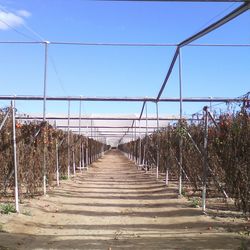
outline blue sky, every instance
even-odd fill
[[[62,0],[17,0],[0,0],[0,41],[36,41],[40,40],[55,41],[143,43],[178,43],[221,17],[240,5],[240,3],[176,3],[142,2],[114,2],[74,0],[70,1]],[[48,78],[48,95],[61,96],[143,96],[156,97],[167,72],[175,47],[122,47],[49,45]],[[184,47],[182,51],[183,75],[183,97],[205,97],[209,96],[222,97],[237,97],[249,91],[250,81],[250,47],[236,47],[232,48],[212,47]],[[0,44],[0,82],[2,95],[43,95],[43,79],[44,49],[42,45],[26,45]],[[203,38],[199,39],[194,43],[231,43],[250,44],[250,10],[234,20]],[[89,102],[83,106],[86,113],[140,113],[141,103],[97,103]],[[179,92],[178,87],[178,71],[177,64],[162,97],[177,97]],[[18,102],[17,106],[20,112],[42,112],[42,103],[32,102]],[[48,113],[67,113],[67,103],[48,103]],[[160,104],[160,112],[166,114],[178,114],[178,104]],[[184,104],[184,113],[190,114],[202,109],[203,104]],[[72,112],[77,113],[79,103],[72,103]],[[149,104],[149,112],[154,112],[155,108],[153,104]],[[0,101],[0,105],[5,106],[6,102]]]

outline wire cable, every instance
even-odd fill
[[[51,60],[52,67],[55,73],[60,86],[64,93],[65,94],[67,95],[67,91],[65,90],[63,82],[59,74],[57,67],[55,63],[55,61],[52,56],[50,52],[49,57],[50,62]]]
[[[0,22],[4,24],[17,33],[22,36],[29,39],[34,40],[33,38],[26,34],[16,29],[12,26],[6,22],[1,19],[0,18]]]

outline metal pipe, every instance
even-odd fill
[[[87,132],[86,137],[87,135],[86,142],[86,169],[88,169],[89,161],[89,150],[88,135],[88,125],[87,128]]]
[[[139,120],[141,120],[143,113],[145,107],[146,101],[144,101],[143,104],[139,118]]]
[[[58,142],[56,138],[56,176],[57,186],[61,185],[60,184],[59,178],[60,180],[59,175],[60,177],[59,172],[59,155]]]
[[[122,132],[122,134],[126,131],[122,130],[118,131],[119,130],[107,130],[109,131],[105,130],[101,130],[100,133],[107,133],[105,134],[110,133],[116,133],[121,134]],[[151,132],[154,132],[156,130],[154,129],[151,129],[147,131]],[[132,132],[132,129],[129,133],[128,131],[127,134],[131,133],[132,134],[135,132]],[[132,128],[135,129],[135,127]]]
[[[81,143],[82,156],[81,160],[82,158],[82,163],[81,163],[83,170],[85,166],[85,148],[83,143]]]
[[[121,135],[119,134],[102,134],[102,136],[109,137],[116,137],[121,138]],[[132,134],[126,134],[126,137],[132,138]],[[92,137],[89,136],[88,138],[92,139],[90,138],[96,138],[98,137],[93,135]]]
[[[159,133],[159,115],[158,102],[156,102],[156,107],[157,123],[157,148],[156,146],[157,152],[156,167],[156,179],[160,178],[159,177],[159,164],[160,158],[160,154],[159,150],[160,152]]]
[[[141,145],[142,147],[141,142],[141,120],[139,120],[139,164],[138,165],[140,166],[142,162],[141,159],[142,158],[141,151]]]
[[[244,2],[244,0],[137,0],[137,2]],[[128,2],[132,2],[130,1],[134,2],[136,0],[96,0],[98,1],[115,2],[121,2],[119,1]]]
[[[46,110],[47,92],[47,73],[48,55],[48,42],[45,42],[44,44],[45,52],[44,50],[45,55],[44,60],[44,76],[43,101],[43,122],[46,122]],[[43,160],[43,187],[44,195],[46,195],[46,170],[47,166],[46,165],[46,158],[47,148],[44,142]],[[45,124],[45,132],[47,126]]]
[[[208,143],[208,108],[206,105],[203,110],[204,110],[204,140],[203,157],[203,180],[202,197],[202,212],[205,212],[206,210],[206,191],[207,179],[207,175],[208,165],[207,167],[208,155],[207,149]]]
[[[2,122],[1,123],[0,128],[0,132],[3,127],[10,113],[11,109],[7,109],[9,110],[7,111],[5,116]]]
[[[181,47],[185,46],[198,39],[202,37],[216,29],[220,27],[228,22],[232,20],[246,11],[249,10],[250,6],[250,2],[246,2],[245,0],[245,3],[241,5],[237,8],[219,20],[213,23],[207,27],[190,37],[181,42],[178,46]]]
[[[82,168],[82,161],[81,156],[82,158],[82,154],[81,150],[82,148],[81,144],[82,146],[81,136],[80,139],[80,144],[79,151],[80,149],[79,156],[79,168],[81,172]],[[81,127],[82,129],[81,124],[81,101],[80,99],[79,106],[79,135],[80,137],[81,135]]]
[[[77,42],[71,41],[73,42],[55,41],[48,42],[52,45],[71,45],[92,46],[114,46],[143,47],[176,47],[178,46],[177,42],[176,44],[168,43],[105,43],[81,42]],[[221,44],[212,44],[214,43],[206,44],[200,44],[197,43],[193,44],[189,44],[185,46],[214,46],[237,47],[249,47],[250,45],[250,44]],[[43,44],[46,42],[42,41],[0,41],[0,44]],[[244,2],[244,0],[238,0],[240,1],[234,0],[230,0],[230,2]],[[181,0],[179,1],[193,2],[197,2],[194,0]],[[216,0],[212,1],[204,1],[200,0],[200,2],[217,2]],[[228,0],[223,0],[225,1],[217,1],[220,2],[228,2]]]
[[[16,140],[16,129],[15,110],[15,101],[11,101],[12,113],[12,119],[13,137],[13,151],[14,165],[15,183],[15,204],[16,212],[19,213],[19,200],[18,183],[18,166],[17,157]]]
[[[127,129],[131,127],[127,126],[103,126],[99,125],[101,126],[96,125],[98,126],[93,126],[93,128],[103,129],[103,131],[105,131],[104,129],[114,129],[114,131],[116,131],[115,129]],[[137,129],[141,128],[143,129],[147,127],[145,126],[133,126]],[[61,125],[57,126],[57,128],[67,128],[67,126],[65,125]],[[79,128],[79,126],[70,125],[70,128],[75,128],[75,129]],[[148,126],[149,129],[157,129],[157,127],[155,126]],[[83,126],[81,126],[81,128],[87,128],[87,126],[85,125]],[[200,120],[202,120],[201,118]],[[164,127],[163,125],[162,127]]]
[[[44,77],[43,94],[43,120],[45,123],[46,119],[46,108],[47,92],[47,72],[48,56],[48,42],[47,42],[43,45],[45,45],[45,53],[44,57],[45,55],[44,66]]]
[[[137,164],[138,159],[138,155],[137,140],[137,134],[136,123],[136,119],[135,121],[134,128],[135,142],[135,164]]]
[[[57,97],[53,96],[47,96],[46,99],[48,101],[81,101],[79,100],[86,101],[92,101],[97,102],[95,101],[106,102],[125,102],[123,101],[132,102],[145,102],[143,101],[152,102],[179,102],[180,98],[176,97],[160,98],[159,99],[152,97],[98,97],[66,96]],[[241,98],[221,97],[208,97],[185,97],[184,99],[183,97],[183,102],[226,102],[224,103],[233,102],[241,102],[245,100],[250,100],[250,99]],[[0,100],[23,100],[38,101],[42,101],[44,100],[44,96],[22,95],[0,95]]]
[[[182,75],[181,54],[181,50],[179,50],[179,85],[180,105],[180,123],[179,125],[181,129],[183,126],[182,117],[183,119],[183,111],[182,94]],[[183,195],[182,194],[182,181],[183,157],[182,153],[183,149],[183,140],[181,135],[180,134],[179,145],[179,161],[180,165],[179,172],[179,196]]]
[[[70,177],[70,135],[69,131],[70,119],[70,101],[68,101],[68,128],[67,133],[68,149],[68,180]]]
[[[102,43],[84,42],[74,42],[54,41],[49,43],[56,45],[71,45],[88,46],[111,46],[128,47],[171,47],[176,46],[176,44],[166,43]]]
[[[93,146],[93,140],[91,145],[90,160],[90,164],[92,164],[93,160],[93,153],[94,147],[93,149],[94,144]],[[93,124],[93,120],[91,118],[90,136],[92,137],[93,135],[93,126],[92,128]]]
[[[144,146],[144,151],[143,162],[143,166],[146,165],[145,170],[147,173],[147,162],[146,158],[147,154],[146,154],[147,152],[146,151],[148,148],[148,118],[147,101],[145,105],[146,122],[146,142]]]
[[[170,76],[174,67],[176,61],[179,54],[179,47],[177,47],[175,51],[174,55],[169,68],[167,74],[161,87],[157,97],[156,100],[157,102],[160,101],[161,96],[164,90]]]
[[[80,119],[85,120],[98,120],[109,121],[107,120],[114,121],[120,121],[124,120],[129,121],[134,120],[138,120],[136,117],[83,117]],[[42,117],[40,116],[19,116],[15,118],[18,120],[42,120]],[[48,120],[67,120],[68,118],[69,117],[61,116],[53,116],[45,118]],[[161,121],[177,121],[181,118],[171,118],[165,117],[167,118],[161,117],[157,118]],[[195,118],[184,118],[185,120],[190,121],[200,121],[203,119]],[[154,121],[158,119],[155,117],[148,117],[147,120],[150,121]],[[79,120],[79,117],[77,116],[71,116],[70,120]],[[146,120],[146,118],[141,118],[140,120]],[[85,126],[81,127],[84,128],[84,127]]]
[[[77,175],[76,174],[76,170],[75,157],[75,149],[71,150],[73,151],[72,154],[73,168],[73,176]]]

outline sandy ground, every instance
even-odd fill
[[[90,168],[69,181],[63,181],[60,187],[53,189],[47,196],[25,201],[21,206],[21,214],[5,215],[0,215],[0,249],[105,249],[109,250],[124,249],[248,249],[249,239],[236,232],[247,226],[246,221],[238,221],[234,219],[211,217],[202,214],[200,208],[191,208],[189,202],[185,199],[177,199],[177,187],[173,184],[166,188],[162,181],[156,181],[154,177],[136,169],[135,165],[129,161],[118,151],[109,151],[104,157],[93,164]]]

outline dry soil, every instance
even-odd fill
[[[247,222],[233,219],[215,217],[215,218],[202,214],[200,208],[192,208],[186,198],[178,199],[176,184],[172,183],[166,188],[163,181],[156,181],[154,177],[142,171],[137,170],[136,166],[118,151],[112,150],[86,170],[70,180],[63,181],[60,186],[50,191],[47,196],[23,201],[20,214],[6,215],[0,215],[0,249],[104,249],[108,250],[123,249],[141,249],[145,250],[164,249],[248,249],[249,238],[241,236],[238,231],[245,227]]]

